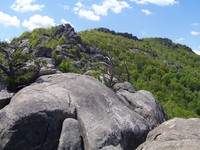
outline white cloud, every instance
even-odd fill
[[[65,19],[62,18],[61,21],[61,23],[65,24],[69,23],[70,25],[70,22],[65,20]]]
[[[102,4],[99,5],[95,4],[92,5],[92,8],[97,15],[101,15],[106,16],[108,12],[108,10],[110,10],[114,13],[118,14],[121,13],[122,9],[125,8],[131,8],[129,4],[128,3],[124,1],[112,0],[104,0]]]
[[[69,24],[73,27],[75,26],[72,24],[70,24],[72,23],[62,18],[61,21],[61,23],[65,24]]]
[[[54,19],[51,18],[47,16],[35,15],[31,17],[30,17],[28,21],[26,20],[24,20],[23,24],[22,22],[22,26],[28,28],[30,30],[32,30],[36,28],[45,27],[54,26],[55,24]]]
[[[194,23],[191,25],[196,26],[200,25],[198,24],[200,23]]]
[[[194,36],[196,35],[200,35],[200,32],[192,31],[189,33]]]
[[[94,4],[90,7],[87,7],[80,2],[76,3],[76,6],[74,8],[74,12],[80,16],[81,17],[91,20],[95,21],[99,21],[101,16],[106,16],[108,15],[108,11],[110,10],[114,13],[118,14],[121,13],[122,9],[127,8],[131,8],[129,4],[125,1],[111,0],[103,0],[101,4]]]
[[[74,12],[80,16],[80,17],[85,18],[89,20],[95,21],[99,21],[100,19],[100,17],[93,12],[94,11],[88,10],[86,9],[84,5],[80,2],[78,2],[74,8]]]
[[[195,53],[199,55],[200,55],[200,50],[194,50]]]
[[[15,0],[14,4],[11,5],[11,8],[14,10],[18,12],[26,12],[40,10],[44,7],[44,5],[36,4],[32,4],[36,1],[34,0]]]
[[[20,20],[15,16],[11,16],[0,11],[0,24],[4,25],[5,26],[10,26],[19,27],[20,25]]]
[[[185,38],[182,37],[177,39],[176,40],[177,43],[181,43],[181,42],[185,41]]]
[[[154,4],[160,6],[166,6],[173,5],[179,3],[178,1],[174,0],[131,0],[129,1],[135,2],[139,4]]]
[[[142,9],[141,12],[145,13],[147,15],[151,15],[152,13],[150,10],[146,9]]]

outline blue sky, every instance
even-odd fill
[[[34,28],[54,26],[60,24],[69,23],[74,26],[75,30],[78,31],[100,27],[105,27],[120,32],[128,32],[140,38],[149,37],[163,37],[171,39],[176,42],[187,45],[192,48],[195,52],[200,54],[200,0],[125,0],[54,0],[0,0],[0,40],[9,40],[20,35],[23,31],[32,31]]]

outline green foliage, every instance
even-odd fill
[[[99,79],[100,76],[103,72],[100,70],[92,70],[92,72],[91,70],[89,74],[94,77],[98,79]]]
[[[62,60],[60,64],[58,66],[59,70],[63,71],[61,72],[66,72],[67,73],[68,72],[81,73],[81,71],[72,66],[71,62],[73,62],[69,59],[64,59],[66,60]]]
[[[29,36],[29,40],[30,46],[33,48],[31,49],[35,49],[37,45],[41,43],[38,43],[41,36],[45,36],[43,35],[51,37],[54,31],[54,30],[53,26],[52,28],[38,28],[33,30]],[[47,42],[52,46],[49,46],[50,48],[54,46],[55,41],[53,41],[53,38],[51,42]],[[27,35],[29,33],[24,32],[26,33],[21,34],[23,35],[23,34]]]
[[[13,76],[7,76],[6,79],[8,83],[8,89],[14,91],[20,89],[20,88],[25,86],[33,82],[36,79],[37,69],[39,69],[34,66],[31,66],[31,67],[17,71],[15,75]]]
[[[160,102],[170,118],[175,117],[182,117],[186,118],[193,117],[200,117],[200,56],[197,55],[187,46],[174,43],[170,40],[165,38],[146,38],[139,40],[130,39],[109,33],[100,32],[96,30],[92,30],[88,31],[78,32],[84,45],[96,47],[109,57],[112,56],[112,62],[115,67],[114,77],[122,82],[127,81],[131,82],[137,90],[143,89],[152,92]],[[77,45],[71,43],[65,36],[61,36],[60,38],[52,36],[54,32],[54,28],[39,28],[41,29],[36,29],[31,32],[25,32],[18,38],[13,39],[12,43],[29,38],[30,45],[33,50],[40,46],[44,46],[54,50],[57,45],[71,44],[72,48],[66,50],[66,54],[74,56],[69,58],[61,54],[53,55],[57,68],[64,72],[73,72],[82,73],[91,70],[90,74],[98,79],[100,74],[108,74],[110,68],[104,64],[98,59],[94,59],[88,54],[80,51]],[[14,84],[22,83],[28,81],[30,77],[34,74],[34,69],[26,73],[22,71],[17,73],[17,77],[14,79],[15,83]],[[26,61],[26,57],[20,55],[19,50],[13,56],[16,66]],[[75,68],[72,64],[73,61],[79,61],[86,62],[82,70]],[[49,40],[40,41],[41,36],[48,36]],[[6,62],[1,53],[0,53],[0,62]],[[12,84],[13,79],[8,79]],[[0,45],[5,47],[6,43]],[[110,51],[110,47],[112,47],[112,51]]]
[[[21,40],[29,38],[31,34],[29,31],[26,31],[22,33],[18,39]]]
[[[109,52],[108,45],[112,46],[114,57],[116,62],[115,69],[115,77],[122,81],[128,81],[126,67],[130,75],[130,81],[135,87],[138,90],[142,89],[151,91],[156,97],[160,102],[168,114],[169,118],[176,117],[182,117],[186,118],[193,117],[200,117],[200,60],[200,56],[193,53],[191,49],[186,46],[174,43],[170,39],[154,38],[147,38],[140,40],[133,40],[125,38],[109,33],[100,32],[96,30],[92,30],[88,31],[83,31],[79,33],[81,37],[83,42],[88,45],[96,47],[100,49],[105,53]]]

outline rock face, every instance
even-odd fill
[[[154,97],[151,93],[147,91],[141,90],[137,92],[134,90],[130,83],[126,82],[122,83],[119,83],[114,86],[115,91],[116,89],[116,94],[120,97],[121,101],[129,108],[135,112],[136,112],[142,116],[149,122],[151,129],[155,128],[157,126],[163,122],[166,121],[165,113]]]
[[[99,28],[95,29],[101,32],[110,33],[112,34],[121,36],[126,38],[135,40],[139,40],[137,37],[132,35],[133,34],[126,33],[116,32],[112,30],[105,28]]]
[[[34,55],[37,57],[42,57],[51,58],[52,56],[52,49],[51,48],[47,48],[47,47],[42,46],[40,47],[34,51]]]
[[[79,122],[77,120],[70,118],[68,118],[64,120],[62,129],[61,136],[59,140],[59,145],[57,150],[64,150],[68,149],[73,150],[81,150],[83,146],[81,139],[80,131],[79,126]]]
[[[42,76],[35,83],[19,91],[11,100],[10,104],[0,110],[0,149],[7,150],[14,150],[18,149],[23,150],[32,149],[55,150],[61,147],[76,149],[76,144],[81,145],[77,147],[77,149],[94,150],[100,149],[107,150],[127,150],[134,149],[144,141],[148,132],[157,124],[159,124],[161,120],[153,115],[157,115],[151,112],[148,117],[155,120],[150,122],[148,118],[141,115],[144,113],[139,113],[133,109],[134,105],[128,106],[114,92],[92,77],[84,75],[72,74],[54,74],[56,75]],[[141,96],[140,101],[150,101],[155,104],[148,107],[158,105],[152,95],[148,94],[144,96],[144,92],[136,92],[135,101]],[[70,142],[74,137],[77,141]],[[76,127],[72,130],[72,126]],[[152,96],[149,98],[145,96]],[[164,113],[162,111],[157,113]]]
[[[200,146],[200,119],[194,118],[188,119],[176,118],[175,118],[166,122],[165,122],[153,130],[148,134],[146,142],[141,145],[136,149],[139,150],[178,150],[176,149],[183,150],[199,150]]]

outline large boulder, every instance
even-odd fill
[[[43,46],[41,46],[37,48],[33,53],[36,57],[42,57],[51,58],[52,56],[52,50],[53,49],[49,48]]]
[[[155,124],[155,122],[160,122],[160,120],[150,121],[146,118],[130,107],[127,107],[115,93],[100,82],[92,77],[69,73],[71,74],[57,74],[41,77],[33,84],[19,91],[11,100],[10,104],[0,110],[0,149],[9,150],[14,150],[18,149],[23,150],[32,149],[57,150],[59,143],[59,137],[61,143],[62,139],[67,137],[67,134],[74,137],[77,137],[78,128],[75,130],[70,132],[63,136],[61,136],[62,124],[65,119],[70,118],[76,119],[79,125],[80,134],[81,136],[83,149],[90,150],[104,149],[123,150],[135,149],[139,145],[144,142],[147,134]],[[158,119],[150,115],[157,115],[153,113],[149,114],[149,118]],[[151,98],[145,97],[150,101],[156,102],[151,96]],[[68,131],[71,129],[69,126]],[[157,113],[162,113],[162,111]]]
[[[141,145],[136,149],[138,150],[199,150],[200,146],[200,119],[198,118],[185,119],[179,118],[175,118],[165,122],[150,132],[148,135],[146,142]]]
[[[154,128],[163,122],[166,121],[166,116],[164,111],[161,106],[155,98],[150,92],[142,90],[136,92],[136,91],[131,85],[129,82],[125,82],[123,83],[118,83],[114,86],[114,90],[115,90],[117,95],[119,96],[121,100],[124,104],[125,105],[132,110],[137,113],[144,117],[149,124],[152,130]]]

